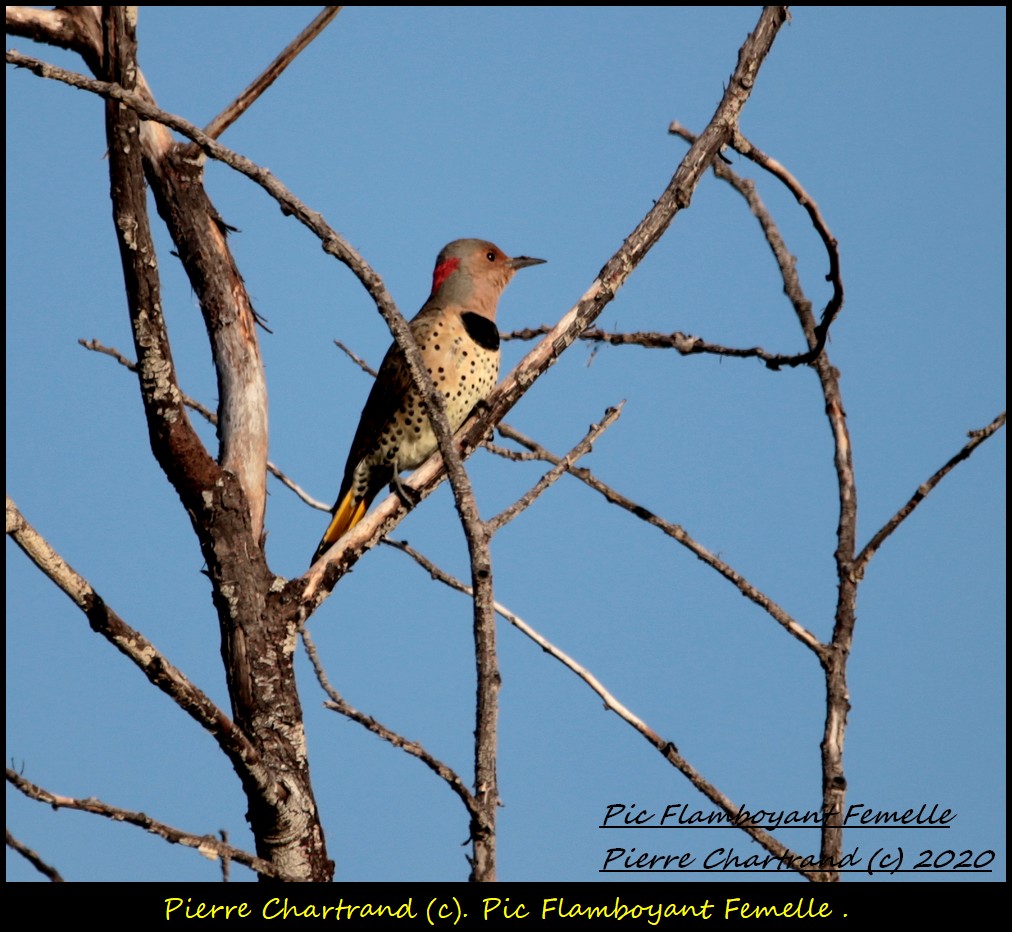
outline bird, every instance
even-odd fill
[[[499,297],[518,270],[547,261],[525,256],[511,257],[486,239],[457,239],[441,249],[434,266],[431,295],[408,325],[436,389],[442,393],[451,431],[457,430],[477,404],[488,396],[497,382],[500,360],[500,335],[495,321]],[[395,342],[387,351],[363,409],[348,456],[340,491],[332,511],[331,521],[314,554],[312,564],[363,518],[376,495],[388,484],[398,485],[399,473],[419,467],[438,447],[437,437],[427,415],[425,401],[415,384],[403,353]]]

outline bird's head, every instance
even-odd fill
[[[545,260],[523,256],[511,258],[491,242],[477,239],[460,239],[446,245],[437,258],[433,274],[433,283],[430,301],[434,299],[445,305],[456,304],[494,318],[498,298],[517,270],[545,262]]]

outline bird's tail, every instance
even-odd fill
[[[330,547],[337,540],[362,520],[371,502],[371,498],[356,498],[353,490],[349,490],[333,509],[333,517],[315,552],[311,562],[315,563]]]

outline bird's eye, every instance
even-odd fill
[[[486,255],[486,258],[491,262],[496,262],[496,254],[490,250]]]

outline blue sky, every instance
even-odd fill
[[[221,141],[274,172],[366,256],[408,316],[426,299],[434,256],[450,239],[475,235],[549,263],[520,273],[499,304],[501,329],[556,322],[668,184],[686,146],[666,132],[671,119],[700,130],[712,114],[759,8],[433,8],[347,8]],[[777,38],[741,120],[744,134],[791,169],[819,204],[839,244],[847,299],[830,341],[853,438],[861,544],[1005,402],[1005,9],[798,8]],[[101,102],[85,93],[9,69],[7,88],[7,491],[30,521],[109,604],[227,708],[210,594],[187,518],[150,455],[136,383],[122,367],[77,345],[85,337],[133,354],[110,213]],[[686,551],[567,477],[493,541],[496,598],[576,658],[735,801],[757,808],[817,809],[823,680],[815,657]],[[816,380],[807,369],[771,373],[754,361],[575,345],[506,419],[556,452],[566,452],[607,407],[626,399],[623,415],[583,462],[607,483],[693,534],[823,639],[832,631],[836,510],[831,444]],[[848,801],[889,810],[937,803],[958,813],[950,830],[849,832],[844,847],[995,851],[988,880],[1005,879],[1004,774],[1005,431],[955,470],[880,551],[862,584],[849,674]],[[197,833],[227,829],[233,843],[251,848],[238,781],[211,741],[90,628],[84,618],[9,542],[7,561],[7,759],[27,777],[62,795],[95,796]],[[705,854],[720,845],[758,853],[743,834],[599,831],[608,804],[711,806],[568,671],[502,622],[500,879],[610,881],[598,871],[610,846]],[[256,307],[273,332],[261,336],[271,400],[271,459],[318,499],[334,498],[369,380],[332,344],[338,338],[376,366],[390,335],[354,277],[253,184],[214,164],[206,177]],[[382,546],[362,559],[309,625],[334,683],[352,704],[427,747],[467,778],[472,761],[473,673],[470,606],[399,553]],[[420,764],[327,710],[307,664],[299,663],[313,778],[339,880],[465,880],[467,819],[455,796]],[[605,329],[683,331],[723,344],[793,352],[802,342],[767,248],[740,197],[711,176],[598,321]],[[312,18],[314,8],[140,8],[140,64],[161,106],[203,126]],[[8,789],[8,827],[72,880],[218,879],[216,864],[130,827],[38,805]],[[213,406],[216,388],[199,308],[157,225],[167,321],[183,389]],[[266,520],[271,569],[288,578],[301,573],[328,520],[272,480]],[[816,308],[828,299],[825,256],[804,215],[773,179],[731,154],[776,215]],[[466,547],[445,486],[407,517],[396,532],[456,575],[466,576]],[[498,512],[534,483],[543,470],[478,453],[468,465],[483,516]],[[8,46],[82,71],[76,57],[14,38]],[[817,851],[815,832],[783,833],[796,851]],[[8,880],[40,877],[8,851]],[[504,373],[526,348],[505,344]]]

